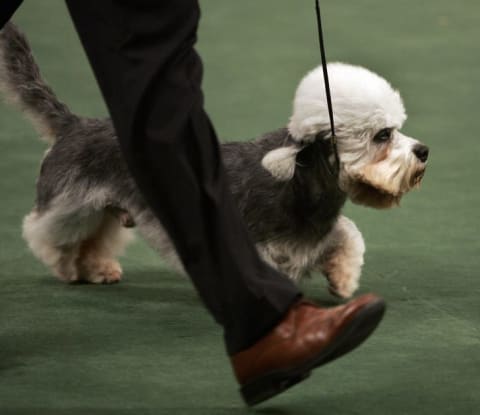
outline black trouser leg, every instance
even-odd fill
[[[230,194],[216,136],[203,107],[201,86],[202,70],[201,60],[194,49],[199,13],[198,0],[101,0],[67,0],[67,4],[108,106],[127,162],[142,193],[169,233],[184,265],[205,304],[218,322],[223,326],[228,352],[232,354],[249,346],[262,336],[281,319],[290,305],[300,294],[294,284],[265,264],[259,257]]]
[[[0,29],[4,26],[6,22],[8,22],[11,17],[20,5],[21,4],[23,0],[0,0]]]

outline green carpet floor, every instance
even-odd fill
[[[17,112],[2,104],[0,112],[0,414],[51,415],[231,414],[308,415],[314,414],[423,415],[467,415],[480,413],[480,270],[479,213],[480,147],[478,133],[480,55],[478,51],[480,3],[469,0],[439,0],[435,1],[327,0],[323,3],[328,58],[364,65],[384,75],[401,91],[410,117],[404,131],[431,146],[431,161],[421,190],[406,196],[400,209],[382,212],[350,205],[345,210],[363,232],[368,249],[360,292],[374,291],[384,296],[390,307],[381,328],[363,347],[341,360],[316,371],[310,380],[252,411],[243,406],[223,348],[220,331],[202,307],[189,281],[169,271],[141,240],[133,244],[124,259],[125,280],[117,286],[69,286],[55,280],[31,255],[21,237],[21,218],[32,206],[35,176],[45,145],[38,141],[30,125]],[[226,139],[245,139],[286,124],[289,115],[293,93],[299,79],[319,61],[312,1],[274,0],[204,0],[199,48],[205,61],[205,88],[208,109],[220,135]],[[62,2],[44,0],[26,2],[16,19],[29,36],[43,72],[60,97],[77,112],[88,115],[107,114]],[[302,283],[305,292],[319,302],[332,303],[321,276]]]

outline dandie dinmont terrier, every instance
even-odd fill
[[[292,115],[287,127],[268,133],[253,141],[222,144],[222,151],[231,184],[231,190],[261,255],[268,263],[294,280],[312,272],[320,271],[327,277],[331,292],[342,297],[350,297],[358,287],[365,248],[362,236],[355,224],[340,213],[347,197],[355,203],[383,209],[396,206],[405,193],[419,185],[426,167],[428,148],[415,139],[405,136],[399,131],[407,116],[400,96],[385,79],[364,68],[340,63],[328,64],[335,119],[340,167],[338,175],[330,173],[333,156],[328,140],[330,131],[322,70],[318,67],[305,76],[296,91]],[[112,283],[120,280],[122,271],[117,258],[130,238],[131,226],[136,225],[141,235],[174,266],[181,269],[181,265],[165,231],[140,194],[124,162],[110,120],[85,118],[72,113],[42,80],[26,39],[13,24],[7,24],[0,35],[0,81],[5,94],[25,111],[37,129],[50,145],[41,165],[35,207],[24,219],[23,234],[32,252],[61,279],[70,282]]]

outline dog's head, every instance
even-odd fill
[[[387,208],[398,204],[402,196],[411,189],[419,185],[424,173],[428,156],[428,148],[418,141],[403,134],[399,131],[406,119],[406,113],[400,96],[385,79],[364,68],[340,63],[328,64],[338,151],[340,161],[339,186],[353,202],[377,208]],[[296,157],[301,152],[308,151],[308,146],[316,140],[328,138],[330,128],[322,68],[320,67],[307,74],[298,86],[294,100],[293,111],[288,127],[289,132],[294,144],[274,150],[266,154],[262,162],[263,166],[280,180],[288,180],[293,177],[296,165]]]

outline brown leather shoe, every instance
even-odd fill
[[[343,305],[331,308],[321,308],[310,302],[302,300],[293,305],[283,320],[268,334],[251,347],[232,356],[231,360],[236,377],[241,386],[241,394],[248,405],[257,404],[280,393],[309,376],[312,369],[328,362],[350,351],[362,343],[374,330],[381,320],[385,311],[385,304],[382,299],[372,294],[366,294]]]

